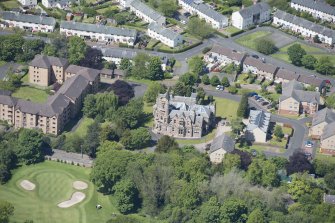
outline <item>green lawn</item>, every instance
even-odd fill
[[[7,63],[8,62],[2,61],[0,61],[0,67],[1,67]]]
[[[48,95],[46,91],[28,86],[23,86],[25,87],[21,87],[12,94],[13,97],[15,97],[28,100],[28,99],[34,102],[38,103],[42,103],[46,101],[49,95]]]
[[[286,127],[282,127],[283,133],[289,135],[293,134],[292,133],[292,128]]]
[[[324,52],[322,49],[315,47],[305,44],[298,42],[294,42],[286,46],[279,49],[279,52],[287,52],[288,48],[295,44],[297,44],[301,45],[301,46],[307,53]]]
[[[334,157],[327,155],[322,154],[318,152],[316,154],[316,159],[320,160],[326,163],[330,163],[335,165],[335,157]]]
[[[154,122],[153,115],[153,104],[151,104],[144,102],[144,106],[143,108],[145,113],[148,118],[144,124],[145,127],[153,127]]]
[[[22,82],[25,83],[29,83],[29,74],[25,74],[27,75],[24,75],[21,79]]]
[[[91,118],[86,117],[82,117],[82,120],[80,120],[80,123],[76,130],[72,132],[68,132],[66,133],[67,137],[70,137],[74,135],[77,135],[81,137],[85,137],[87,133],[88,128],[92,123],[93,125],[94,120]]]
[[[15,8],[19,8],[20,6],[18,2],[14,0],[10,1],[5,1],[0,3],[5,6],[7,8],[11,9]]]
[[[239,105],[239,103],[238,102],[223,98],[214,97],[214,99],[216,103],[216,116],[219,117],[226,118],[230,120],[235,119],[237,116],[237,109]]]
[[[216,129],[213,129],[212,131],[200,139],[188,139],[182,140],[184,139],[178,139],[176,140],[178,144],[187,145],[191,145],[205,143],[211,140],[213,140],[216,134]]]
[[[242,31],[241,30],[233,26],[229,26],[223,30],[225,31],[223,32],[227,32],[226,33],[231,35],[235,33]]]
[[[258,40],[267,36],[271,34],[271,32],[267,31],[256,31],[258,32],[254,32],[247,35],[245,35],[235,40],[238,44],[245,46],[252,49],[256,50],[256,44],[257,40]]]
[[[1,199],[11,202],[15,208],[14,215],[11,219],[11,222],[23,222],[27,219],[33,220],[36,223],[60,223],[80,223],[105,222],[111,218],[112,213],[119,214],[115,206],[115,202],[112,196],[107,196],[97,192],[95,186],[89,180],[89,176],[91,169],[48,161],[43,163],[29,166],[25,166],[16,170],[11,180],[6,185],[0,185],[0,195]],[[83,191],[87,196],[84,201],[69,208],[58,208],[57,204],[70,198],[72,193],[76,191],[71,187],[74,180],[80,180],[88,183],[89,187]],[[24,179],[29,180],[37,185],[35,191],[26,191],[20,187],[19,183]],[[133,215],[143,222],[150,222],[150,219],[145,218],[138,215]],[[95,207],[99,203],[103,208],[97,211]]]
[[[259,153],[263,153],[265,151],[270,151],[274,152],[283,153],[285,152],[285,149],[283,148],[278,149],[278,151],[275,151],[265,145],[254,145],[250,146],[250,149],[254,149],[255,150]]]

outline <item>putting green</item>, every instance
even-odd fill
[[[104,196],[97,192],[93,184],[88,181],[90,169],[49,161],[40,164],[29,166],[25,166],[20,168],[15,171],[11,180],[6,184],[0,186],[0,198],[11,202],[15,208],[14,215],[11,219],[12,221],[23,222],[27,219],[33,220],[36,223],[54,222],[69,223],[77,223],[105,222],[111,218],[111,213],[118,213],[109,196]],[[69,208],[60,208],[56,205],[63,201],[68,200],[75,191],[72,185],[75,180],[79,180],[88,183],[88,188],[80,191],[86,194],[86,198],[81,202]],[[20,182],[25,179],[37,185],[34,191],[26,191],[20,186]],[[101,204],[103,208],[97,212],[95,204]]]

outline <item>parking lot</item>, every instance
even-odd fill
[[[271,102],[254,92],[253,92],[249,94],[249,98],[254,101],[257,105],[258,106],[265,110],[270,110],[272,107]]]

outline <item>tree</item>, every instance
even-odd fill
[[[231,124],[232,130],[232,132],[236,135],[234,136],[240,135],[240,134],[243,130],[245,126],[242,121],[242,119],[239,118],[232,120]]]
[[[320,40],[319,36],[317,35],[316,34],[313,38],[314,43],[322,43]]]
[[[125,179],[116,183],[114,187],[113,187],[116,203],[116,205],[118,209],[122,214],[126,214],[130,213],[135,210],[136,206],[136,203],[138,199],[138,192],[134,184],[134,183],[127,179]]]
[[[195,86],[193,85],[197,82],[198,76],[192,73],[186,73],[184,74],[179,77],[179,81],[183,83],[187,86]]]
[[[201,87],[198,87],[197,90],[197,95],[196,100],[197,98],[197,103],[202,105],[203,104],[205,103],[205,98],[206,94],[205,90]]]
[[[228,78],[226,76],[222,78],[221,83],[224,87],[229,87],[230,85]]]
[[[156,152],[162,153],[166,153],[170,151],[178,149],[178,144],[175,140],[175,139],[169,136],[164,135],[158,140],[157,145],[155,151]]]
[[[251,164],[248,168],[247,174],[246,176],[250,183],[254,184],[258,184],[261,185],[262,183],[262,166],[263,162],[261,160],[257,159],[255,160],[253,160]]]
[[[335,69],[329,57],[325,56],[324,56],[320,58],[315,67],[316,71],[322,74],[329,75],[333,75],[335,73]]]
[[[93,118],[98,114],[97,110],[95,106],[96,102],[95,96],[92,94],[90,94],[86,96],[83,103],[83,107],[82,110],[85,116],[87,116],[89,118]]]
[[[4,35],[0,37],[0,59],[6,61],[13,61],[18,59],[22,54],[22,47],[25,41],[22,36],[21,36],[17,34],[12,34],[14,35]]]
[[[289,175],[293,173],[304,172],[308,172],[312,170],[312,166],[304,154],[300,152],[296,152],[291,156],[289,158],[289,162],[286,167],[287,172]]]
[[[173,88],[173,93],[174,95],[183,96],[190,96],[192,92],[192,87],[188,85],[185,85],[182,81],[178,81]]]
[[[111,87],[106,90],[109,91],[113,91],[116,96],[117,94],[119,105],[126,105],[135,95],[134,89],[132,85],[125,81],[119,80],[116,81],[109,86]]]
[[[221,207],[221,217],[224,221],[225,222],[245,222],[247,218],[247,214],[248,210],[246,205],[243,200],[237,199],[228,199],[230,200],[226,200]]]
[[[112,92],[103,92],[105,93],[100,93],[93,95],[87,95],[85,98],[83,108],[83,112],[87,117],[94,118],[98,115],[101,115],[101,117],[105,118],[108,111],[111,110],[115,111],[118,107],[118,97]]]
[[[277,94],[281,94],[282,92],[282,84],[278,83],[280,84],[276,84],[275,86],[275,90]]]
[[[87,134],[84,140],[84,148],[87,154],[91,157],[96,157],[96,151],[100,144],[99,136],[100,132],[100,125],[96,120],[89,126],[88,127]]]
[[[158,96],[158,94],[162,94],[166,92],[166,88],[161,84],[156,82],[152,82],[148,87],[144,95],[144,100],[148,103],[154,103],[156,100]]]
[[[187,31],[192,35],[198,36],[203,39],[208,38],[214,33],[214,31],[211,26],[210,26],[204,21],[196,17],[191,17],[187,25]]]
[[[248,94],[246,93],[245,92],[242,96],[241,100],[239,104],[237,112],[237,116],[243,118],[247,118],[248,116]]]
[[[240,169],[241,167],[241,159],[239,155],[238,154],[234,154],[228,153],[227,154],[226,153],[222,162],[224,171],[224,173],[228,173],[229,172],[234,168]]]
[[[257,51],[266,55],[272,54],[276,52],[277,51],[277,47],[276,47],[274,42],[273,41],[266,38],[262,38],[256,42],[256,49]]]
[[[210,80],[207,74],[206,74],[202,76],[202,83],[205,85],[209,85],[210,84]]]
[[[86,67],[88,67],[96,69],[102,69],[103,67],[103,55],[101,51],[101,50],[94,48],[88,47],[85,54],[84,58],[80,61],[80,65]]]
[[[151,140],[151,136],[147,128],[140,127],[140,128],[132,130],[131,130],[123,135],[120,141],[123,146],[127,149],[132,150],[140,149],[145,147],[149,144]]]
[[[213,86],[215,86],[220,85],[220,81],[217,75],[213,75],[210,80],[210,84]]]
[[[332,108],[335,109],[335,93],[334,93],[330,95],[326,98],[326,105],[328,108]]]
[[[247,223],[265,223],[266,221],[265,222],[265,217],[261,209],[257,208],[251,212],[248,218],[248,219]]]
[[[291,183],[288,186],[288,192],[292,197],[295,200],[299,199],[302,196],[306,194],[310,194],[312,191],[312,187],[311,183],[308,178],[308,175],[304,174],[305,175],[298,175],[293,178]]]
[[[37,39],[33,40],[25,40],[24,45],[23,43],[22,48],[23,54],[19,56],[20,59],[18,60],[23,61],[28,61],[32,60],[35,56],[35,55],[39,54],[43,51],[45,43],[44,42],[44,41]]]
[[[324,178],[324,180],[326,184],[329,189],[335,190],[335,172],[329,172],[331,173],[327,173]]]
[[[200,208],[200,213],[197,219],[196,220],[197,223],[219,223],[220,221],[220,205],[216,197],[211,197],[207,202],[203,203],[201,207]]]
[[[70,64],[79,64],[81,60],[83,60],[85,57],[87,49],[87,46],[83,39],[77,36],[73,36],[69,38],[68,49],[68,59]]]
[[[26,164],[31,164],[39,162],[43,160],[43,150],[42,152],[43,135],[40,131],[32,129],[21,129],[18,135],[17,142],[16,140],[15,147],[15,152],[20,162],[22,162]]]
[[[333,6],[335,6],[335,0],[326,0],[327,3]]]
[[[150,56],[147,54],[143,53],[139,53],[133,58],[134,64],[134,65],[132,68],[131,75],[136,78],[141,79],[148,79],[149,75],[147,74],[149,73],[148,68],[148,63],[150,60]],[[155,61],[157,60],[156,58]]]
[[[178,4],[177,6],[176,1],[170,0],[161,0],[159,4],[159,8],[158,6],[159,11],[163,13],[163,15],[169,17],[173,17],[173,15],[177,12],[178,8]]]
[[[122,58],[120,63],[119,68],[124,71],[125,71],[126,75],[126,76],[130,74],[131,73],[132,65],[132,61],[131,63],[130,59],[126,58]]]
[[[205,64],[201,57],[197,56],[193,56],[195,57],[190,58],[188,62],[190,71],[195,74],[197,75],[201,75],[203,72],[205,65]]]
[[[277,125],[276,124],[274,131],[274,136],[279,140],[281,140],[284,136],[284,134],[281,126]]]
[[[14,206],[10,203],[6,201],[0,200],[0,223],[7,223],[9,222],[9,218],[14,214]]]
[[[289,47],[287,52],[289,56],[289,58],[293,64],[297,66],[301,66],[302,64],[302,59],[305,54],[306,56],[306,51],[302,48],[300,44],[293,44],[293,45]]]
[[[43,54],[49,56],[55,56],[57,55],[57,51],[56,47],[52,44],[46,44],[43,50]]]
[[[314,70],[312,69],[314,69],[316,64],[317,64],[317,59],[312,55],[304,55],[301,61],[303,66],[308,69]]]
[[[148,78],[151,80],[162,80],[164,77],[164,73],[161,66],[161,59],[158,57],[151,57],[150,60],[148,70]]]
[[[268,160],[267,160],[263,162],[262,167],[262,185],[266,187],[272,186],[270,187],[275,187],[279,186],[280,182],[279,176],[277,174],[278,169],[277,168],[275,164]]]

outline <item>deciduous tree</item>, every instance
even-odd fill
[[[289,47],[287,52],[292,63],[297,66],[301,66],[302,64],[302,59],[305,54],[306,56],[306,51],[302,48],[300,44],[295,44]]]

